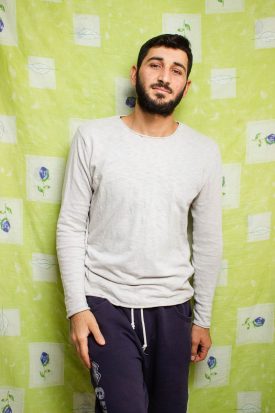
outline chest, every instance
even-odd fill
[[[95,195],[98,193],[110,199],[120,201],[126,200],[130,198],[140,202],[154,202],[159,201],[160,205],[172,201],[184,206],[188,207],[199,191],[201,187],[203,172],[202,165],[199,165],[194,156],[190,150],[172,150],[161,144],[149,145],[138,146],[126,150],[119,147],[111,148],[107,151],[99,153],[95,156],[93,168],[93,190]]]

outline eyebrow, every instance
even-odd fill
[[[164,61],[164,58],[156,56],[154,56],[150,58],[146,61],[148,62],[152,60]],[[186,72],[187,72],[186,67],[182,64],[178,62],[173,62],[173,64],[180,67]]]

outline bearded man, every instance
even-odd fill
[[[66,168],[61,209],[57,227],[57,251],[64,288],[67,313],[71,327],[71,337],[82,360],[89,369],[96,396],[95,413],[186,413],[188,395],[188,376],[190,361],[197,362],[204,360],[211,345],[210,326],[212,304],[217,276],[220,268],[222,248],[221,201],[221,158],[215,142],[173,118],[174,109],[186,95],[191,83],[189,76],[192,66],[192,54],[189,41],[184,36],[165,34],[150,39],[141,47],[136,65],[131,68],[131,82],[136,89],[137,99],[132,114],[89,121],[80,126],[75,134]],[[189,210],[193,220],[192,244],[190,249],[187,232]],[[189,302],[194,296],[194,306]]]

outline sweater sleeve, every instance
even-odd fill
[[[192,204],[191,209],[193,220],[193,241],[192,248],[193,252],[192,259],[192,264],[194,268],[194,280],[193,284],[194,290],[194,299],[195,303],[194,310],[194,324],[207,328],[210,327],[212,305],[217,278],[221,268],[222,248],[222,193],[221,186],[222,178],[220,153],[216,144],[209,157],[211,163],[205,176],[204,183],[202,188]]]
[[[87,304],[84,290],[85,272],[86,232],[88,218],[92,195],[92,173],[90,165],[91,157],[91,151],[78,128],[73,140],[68,158],[63,186],[61,208],[57,224],[57,253],[61,274],[64,291],[67,314],[68,318],[74,314],[89,308]]]

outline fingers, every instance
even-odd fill
[[[105,344],[105,340],[101,332],[97,322],[93,314],[91,313],[92,318],[91,321],[88,326],[90,331],[93,335],[95,340],[98,344],[103,345]]]
[[[210,348],[210,347],[203,346],[199,344],[196,343],[192,345],[191,354],[191,361],[194,362],[198,362],[204,360],[206,357]]]
[[[210,347],[200,346],[199,345],[198,355],[197,353],[196,362],[197,362],[201,361],[205,359],[208,353]]]
[[[76,349],[79,356],[86,367],[89,368],[91,367],[90,359],[88,349],[88,339],[87,335],[81,337],[76,335],[77,334],[72,333],[71,335],[71,339]]]
[[[192,340],[194,341],[192,341],[191,354],[191,360],[192,362],[196,362],[196,360],[198,355],[198,351],[199,341]]]
[[[78,352],[81,359],[86,367],[90,369],[91,367],[91,363],[88,350],[88,339],[87,337],[82,339],[79,342],[79,350]]]
[[[91,367],[91,363],[89,355],[88,344],[88,337],[91,333],[94,337],[96,342],[101,345],[105,345],[105,340],[100,330],[97,322],[93,314],[89,311],[84,311],[71,317],[71,338],[81,359],[86,367],[90,369]]]
[[[210,335],[209,330],[208,328],[203,328],[199,326],[193,325],[192,332],[192,338],[191,357],[191,361],[195,363],[201,361],[205,359],[211,346],[211,339]]]

